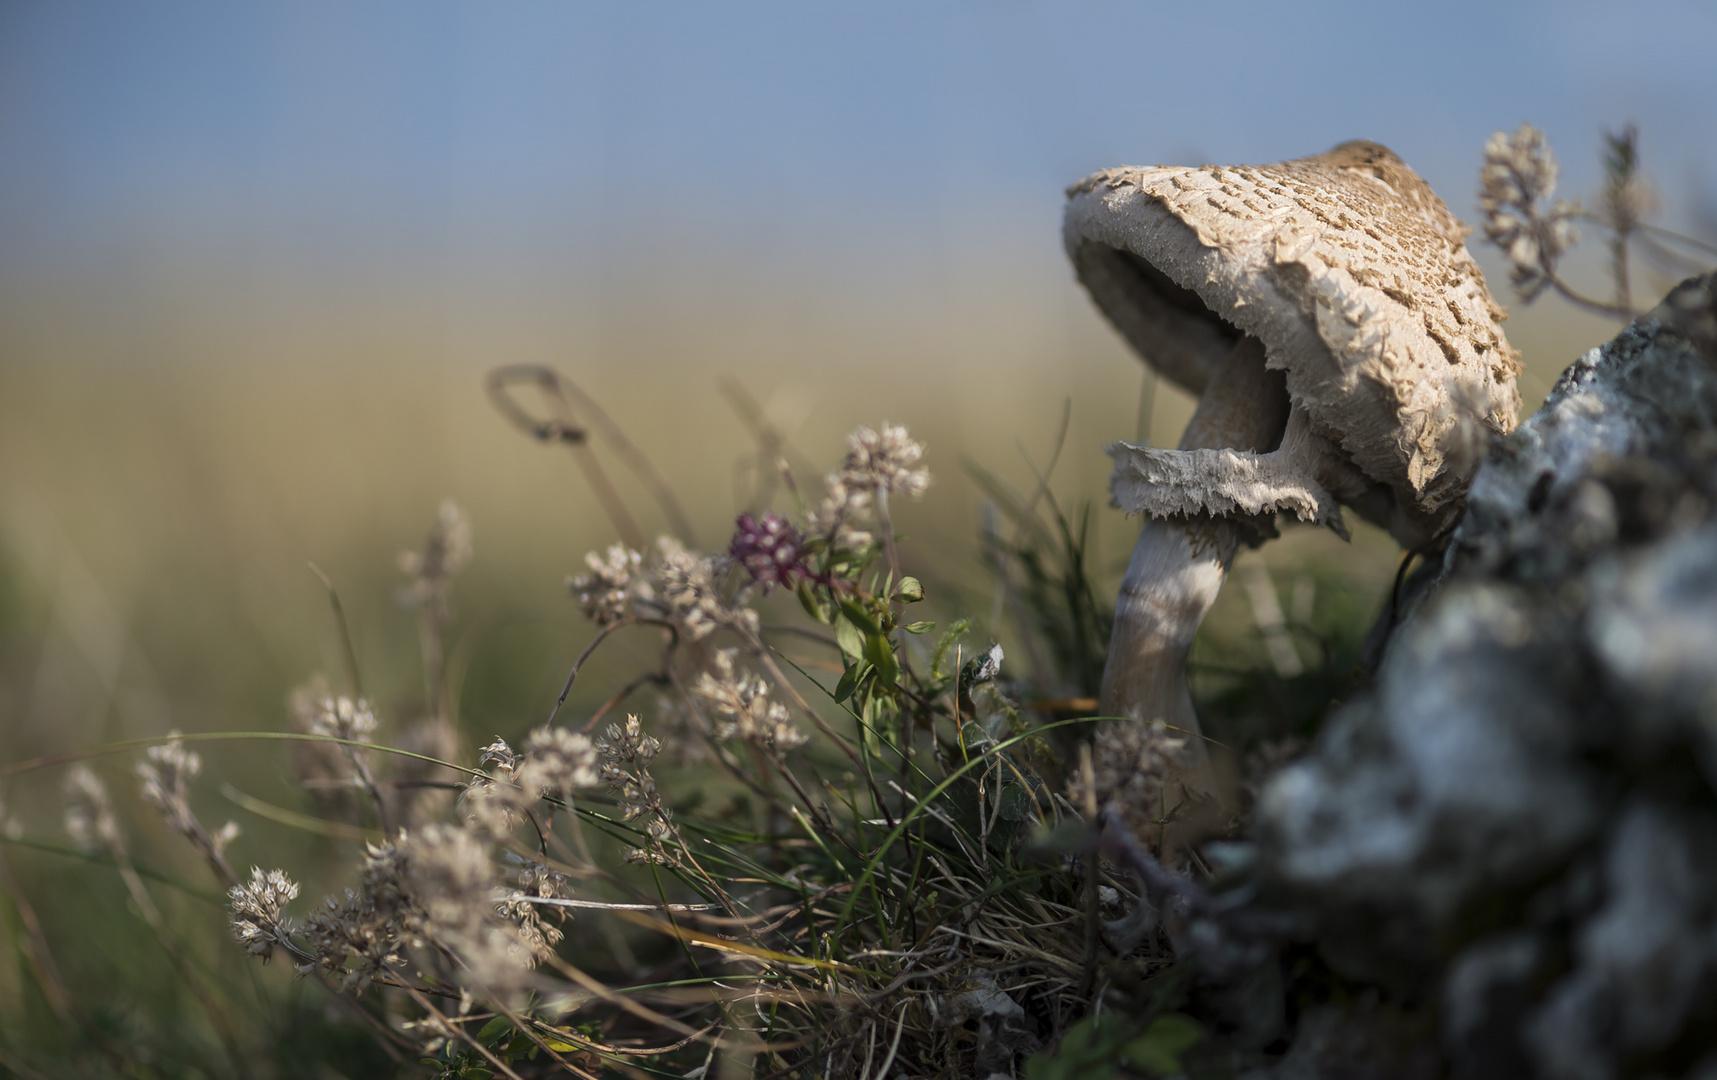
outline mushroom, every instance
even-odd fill
[[[1380,144],[1349,141],[1322,155],[1267,166],[1119,168],[1103,171],[1069,188],[1063,238],[1079,279],[1122,336],[1157,372],[1200,397],[1177,450],[1119,442],[1110,447],[1112,505],[1146,517],[1121,586],[1099,705],[1102,716],[1158,722],[1187,739],[1168,776],[1146,776],[1145,761],[1161,759],[1140,724],[1106,724],[1096,748],[1101,797],[1156,814],[1191,795],[1218,795],[1186,683],[1186,656],[1241,543],[1255,546],[1274,535],[1278,513],[1327,526],[1345,538],[1344,504],[1412,550],[1430,547],[1454,526],[1475,461],[1460,449],[1477,422],[1504,433],[1516,424],[1518,361],[1499,328],[1504,317],[1463,243],[1467,230],[1418,175]]]

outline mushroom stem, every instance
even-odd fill
[[[1153,722],[1159,720],[1196,736],[1199,726],[1187,686],[1185,666],[1195,634],[1217,596],[1237,548],[1238,530],[1230,522],[1206,517],[1199,519],[1147,519],[1136,543],[1120,589],[1100,700],[1101,715]]]
[[[1217,791],[1186,680],[1186,663],[1195,634],[1218,594],[1241,540],[1241,525],[1230,519],[1201,515],[1193,517],[1149,518],[1144,523],[1121,586],[1100,699],[1101,715],[1164,724],[1187,735],[1187,745],[1178,775],[1162,778],[1166,809],[1180,802],[1185,791],[1214,797]],[[1266,369],[1264,346],[1256,337],[1243,337],[1210,381],[1181,439],[1180,449],[1224,448],[1265,453],[1277,448],[1285,431],[1290,405],[1283,372]],[[1105,762],[1125,777],[1130,761]],[[1118,754],[1134,740],[1107,740]]]

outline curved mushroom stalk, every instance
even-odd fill
[[[1206,499],[1198,512],[1146,517],[1121,586],[1099,704],[1102,715],[1157,724],[1185,740],[1174,759],[1149,763],[1164,774],[1155,778],[1162,787],[1159,809],[1170,810],[1190,792],[1205,798],[1218,796],[1186,680],[1186,662],[1198,628],[1215,601],[1252,515],[1228,516],[1210,512],[1212,502]],[[1181,440],[1179,455],[1198,449],[1232,449],[1251,456],[1276,450],[1288,426],[1290,403],[1282,373],[1266,368],[1264,345],[1255,338],[1243,337],[1216,371]],[[1135,740],[1107,738],[1098,747],[1102,767],[1125,787],[1128,771],[1146,767],[1128,747]]]
[[[1186,665],[1196,632],[1216,599],[1232,561],[1238,542],[1238,530],[1229,522],[1146,519],[1120,588],[1099,702],[1101,715],[1162,725],[1171,738],[1184,736],[1184,745],[1169,775],[1155,777],[1176,804],[1188,789],[1204,796],[1215,796],[1216,788],[1186,678]],[[1098,763],[1125,786],[1128,772],[1150,768],[1135,760],[1138,752],[1101,736],[1097,748]]]

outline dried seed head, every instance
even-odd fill
[[[1485,215],[1484,232],[1487,239],[1498,246],[1509,259],[1511,281],[1525,300],[1537,294],[1548,282],[1558,260],[1578,241],[1579,235],[1574,223],[1580,211],[1578,205],[1559,198],[1552,201],[1559,167],[1542,132],[1525,123],[1513,133],[1495,132],[1487,142],[1480,177],[1480,205]]]
[[[809,738],[790,721],[790,714],[785,706],[769,700],[769,684],[755,672],[739,669],[734,662],[738,650],[724,649],[713,652],[710,669],[701,672],[692,689],[693,693],[709,702],[720,721],[716,726],[715,738],[724,740],[737,737],[765,748],[784,752],[804,744]]]
[[[516,876],[517,894],[497,903],[497,912],[514,923],[534,965],[554,954],[554,948],[563,938],[563,932],[559,925],[568,917],[567,908],[533,903],[532,899],[564,899],[571,895],[570,883],[565,875],[536,863],[519,860],[522,864]]]
[[[671,815],[663,801],[649,767],[662,746],[658,740],[643,733],[638,716],[629,715],[624,725],[610,724],[596,745],[602,778],[620,798],[623,821],[640,823],[651,840],[650,846],[630,849],[625,856],[628,862],[668,864],[674,861],[663,845],[674,836]]]
[[[378,978],[406,968],[408,951],[431,946],[458,961],[460,981],[487,998],[509,997],[522,988],[533,954],[529,939],[497,909],[500,876],[487,841],[469,829],[436,824],[410,835],[402,830],[391,842],[368,848],[361,887],[339,898],[331,897],[307,920],[304,933],[322,967],[339,976],[345,989],[360,990]]]
[[[534,798],[547,795],[564,799],[569,798],[574,790],[596,786],[601,779],[598,769],[598,753],[593,743],[587,736],[562,729],[544,727],[532,732],[528,742],[523,764],[518,771],[518,785]]]
[[[172,731],[170,743],[148,748],[145,760],[136,766],[136,772],[141,782],[141,794],[144,800],[157,809],[172,828],[184,835],[193,836],[197,829],[196,821],[189,808],[188,797],[189,782],[200,773],[202,763],[198,754],[185,748],[178,731]]]
[[[445,500],[440,506],[436,522],[431,529],[422,552],[405,551],[400,554],[398,561],[399,568],[410,580],[399,596],[406,607],[420,607],[426,604],[444,604],[448,585],[452,577],[469,562],[473,554],[471,525],[465,513],[451,500]]]
[[[466,822],[496,842],[509,836],[542,797],[569,799],[575,790],[594,786],[601,782],[597,747],[584,735],[546,727],[532,733],[523,754],[515,753],[504,741],[498,738],[483,750],[480,763],[491,768],[489,777],[474,777],[466,786],[461,802]]]
[[[722,600],[717,581],[717,569],[714,559],[692,553],[672,537],[663,537],[658,541],[661,560],[654,573],[656,603],[687,639],[694,641],[701,640],[722,626],[755,633],[758,623],[756,613],[744,607],[731,607]]]
[[[508,779],[515,773],[519,763],[519,757],[502,738],[497,736],[492,743],[482,748],[479,758],[479,765],[505,775]]]
[[[87,766],[77,765],[67,773],[63,787],[66,803],[64,823],[67,832],[78,846],[87,851],[104,849],[112,850],[120,846],[121,838],[104,783]]]
[[[290,923],[283,914],[284,906],[299,895],[299,887],[281,870],[264,871],[258,867],[252,867],[250,882],[233,885],[228,893],[232,932],[247,953],[268,961],[277,945],[289,945]]]
[[[325,897],[322,906],[307,918],[303,932],[319,964],[332,975],[338,976],[345,991],[363,991],[378,977],[405,967],[405,950],[423,944],[420,915],[413,906],[407,876],[406,834],[402,832],[388,843],[367,846],[359,891],[346,890],[343,897]]]

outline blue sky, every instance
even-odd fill
[[[1632,119],[1642,124],[1646,160],[1672,208],[1717,202],[1717,5],[1687,0],[1618,4],[986,2],[852,4],[484,2],[97,3],[15,0],[0,10],[0,234],[10,274],[81,269],[145,257],[331,261],[356,252],[403,263],[453,264],[514,251],[576,265],[612,251],[638,228],[745,254],[838,244],[860,251],[873,236],[911,234],[930,247],[963,230],[1012,234],[1051,253],[1062,186],[1097,168],[1120,163],[1281,160],[1359,136],[1391,144],[1470,221],[1479,150],[1488,133],[1529,119],[1547,131],[1564,161],[1565,188],[1591,190],[1600,131]]]

